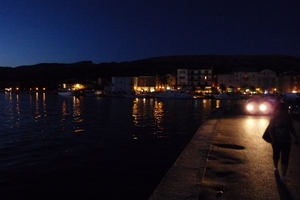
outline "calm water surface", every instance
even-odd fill
[[[0,196],[9,199],[64,199],[68,198],[79,199],[147,199],[172,165],[210,112],[221,104],[220,100],[198,99],[142,99],[98,97],[63,97],[54,94],[36,93],[25,94],[7,93],[0,93],[0,150]]]

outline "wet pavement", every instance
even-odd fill
[[[169,171],[153,193],[150,199],[270,199],[274,200],[279,199],[300,199],[300,145],[292,145],[292,148],[287,175],[287,182],[283,183],[280,179],[280,173],[274,173],[272,161],[272,149],[270,144],[266,142],[261,138],[269,122],[269,116],[256,116],[246,115],[242,111],[241,106],[236,106],[217,109],[205,123],[201,125],[194,137],[182,153]],[[294,125],[300,139],[300,118],[294,118]]]

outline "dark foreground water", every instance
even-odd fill
[[[98,97],[62,97],[57,95],[41,93],[21,94],[0,93],[0,198],[7,199],[147,199],[175,161],[202,123],[208,116],[212,110],[219,106],[220,102],[215,100],[201,99],[141,99]]]

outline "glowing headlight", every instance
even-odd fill
[[[254,105],[252,104],[248,104],[246,107],[247,111],[253,111],[254,109]]]
[[[259,106],[259,110],[263,112],[267,110],[268,108],[269,107],[265,104],[262,104]]]
[[[245,109],[245,111],[249,114],[262,114],[264,115],[271,114],[273,110],[273,106],[270,102],[259,99],[257,100],[253,99],[250,101],[246,102]]]
[[[262,114],[270,114],[272,111],[272,106],[269,102],[265,102],[261,104],[260,103],[259,109]]]
[[[249,114],[253,114],[257,113],[257,108],[258,110],[257,105],[255,102],[250,102],[252,103],[248,103],[245,108],[246,108],[246,110]]]

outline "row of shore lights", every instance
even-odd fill
[[[29,88],[30,91],[39,91],[39,88],[37,87],[35,88]],[[5,88],[5,91],[8,92],[13,91],[13,88],[9,87],[11,88]],[[19,91],[19,90],[18,86],[15,90],[15,91]],[[42,91],[45,91],[46,89],[47,88],[42,88]]]
[[[73,88],[74,87],[76,89],[82,89],[83,87],[83,85],[79,84],[74,84]],[[33,88],[29,88],[29,91],[40,91],[40,89],[37,87]],[[8,92],[13,91],[13,88],[11,87],[9,88],[5,88],[5,91]],[[17,86],[15,90],[15,91],[19,91],[20,90]],[[43,91],[47,90],[46,89],[44,86],[41,90]],[[63,84],[63,88],[65,88],[68,86],[65,84]]]

